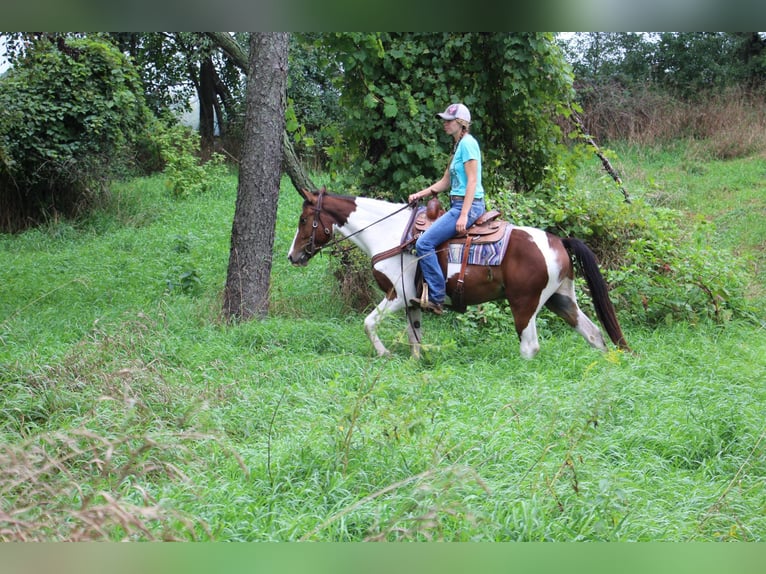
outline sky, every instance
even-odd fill
[[[0,33],[0,73],[4,72],[9,66],[8,65],[5,59],[6,48],[5,45],[5,37]]]

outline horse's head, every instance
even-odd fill
[[[304,190],[300,192],[304,199],[302,211],[300,215],[298,227],[288,255],[288,258],[293,265],[305,266],[308,262],[332,237],[332,227],[336,222],[328,210],[323,210],[323,203],[327,189],[323,188],[315,193]]]

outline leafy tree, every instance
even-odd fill
[[[204,160],[209,159],[213,150],[216,128],[232,154],[237,156],[242,129],[243,73],[228,59],[219,55],[218,46],[207,34],[199,33],[176,32],[172,33],[116,33],[111,35],[122,51],[130,55],[138,68],[145,86],[148,103],[157,116],[162,117],[173,111],[188,109],[189,100],[196,95],[199,105],[199,129],[201,140],[201,155]]]
[[[568,60],[572,65],[578,92],[586,85],[595,83],[618,82],[626,84],[651,80],[654,54],[653,34],[600,32],[576,33],[567,41],[561,42]]]
[[[344,117],[344,111],[340,105],[340,91],[337,86],[337,80],[343,72],[335,52],[326,48],[320,41],[321,34],[313,33],[304,33],[291,35],[290,52],[290,63],[288,77],[288,130],[295,144],[296,151],[304,160],[313,160],[313,164],[318,168],[324,168],[328,159],[326,150],[333,145]]]
[[[285,130],[282,135],[282,166],[296,190],[309,189],[316,189],[316,186],[308,176],[296,154],[290,138]],[[247,74],[250,74],[248,49],[242,45],[241,39],[224,32],[208,32],[207,34],[233,64]]]
[[[45,35],[34,40],[0,81],[0,184],[0,229],[13,231],[42,220],[50,214],[74,215],[88,207],[103,189],[114,160],[123,145],[130,142],[143,132],[150,115],[143,98],[143,89],[136,70],[124,55],[107,42],[89,38],[65,38]]]
[[[321,43],[335,52],[343,70],[338,80],[345,117],[341,138],[330,150],[337,168],[352,166],[361,186],[368,192],[403,198],[414,188],[437,177],[444,171],[446,143],[440,146],[437,141],[441,134],[433,116],[452,102],[461,101],[469,107],[474,119],[472,130],[481,143],[485,159],[485,177],[489,187],[508,184],[515,189],[528,190],[539,186],[545,180],[548,167],[556,162],[560,130],[554,119],[567,113],[573,96],[571,73],[561,50],[550,33],[339,33],[321,35]]]
[[[655,49],[656,64],[653,75],[657,84],[674,93],[687,97],[706,92],[717,90],[734,83],[742,77],[742,62],[732,58],[735,48],[734,36],[723,33],[698,32],[700,33],[661,33]]]
[[[756,32],[702,32],[684,33],[672,32],[643,34],[590,32],[576,34],[569,40],[562,43],[576,75],[578,94],[587,96],[587,90],[616,82],[625,87],[640,86],[649,82],[657,88],[678,96],[689,99],[736,85],[761,86],[766,78],[766,36]]]

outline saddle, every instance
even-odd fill
[[[457,280],[457,286],[452,296],[453,308],[460,311],[465,311],[464,296],[464,281],[467,265],[497,266],[501,264],[509,243],[513,224],[499,219],[501,213],[496,210],[490,210],[481,215],[472,226],[468,228],[465,235],[454,237],[443,244],[438,250],[447,252],[448,262],[458,264],[460,268]],[[372,256],[372,265],[411,249],[420,235],[433,224],[436,219],[445,213],[438,198],[434,197],[428,203],[426,207],[414,211],[409,223],[405,229],[399,245],[391,249]],[[422,290],[422,276],[419,271],[416,281],[419,285],[418,291]]]
[[[471,227],[466,230],[466,234],[450,239],[449,244],[465,244],[466,242],[475,244],[488,243],[494,243],[500,241],[504,238],[508,222],[499,220],[501,213],[496,210],[490,210],[482,214]],[[430,227],[436,219],[446,212],[435,197],[428,202],[426,209],[418,212],[412,225],[412,229],[407,231],[413,237],[417,237]]]
[[[482,214],[464,235],[454,237],[444,243],[440,249],[445,249],[448,255],[448,261],[460,265],[455,291],[452,297],[454,309],[465,312],[464,293],[464,282],[466,269],[469,264],[480,265],[500,265],[508,245],[511,231],[513,227],[509,222],[499,219],[501,213],[495,209]],[[425,208],[417,211],[402,240],[402,244],[412,243],[445,212],[438,199],[434,197],[430,200]]]

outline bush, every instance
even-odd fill
[[[164,173],[167,178],[167,186],[175,198],[182,198],[200,194],[224,185],[228,185],[228,178],[229,174],[225,159],[221,154],[213,153],[210,160],[206,162],[201,162],[197,152],[200,148],[200,138],[199,134],[186,127],[177,124],[170,126],[163,126],[158,124],[155,128],[155,135],[153,140],[159,148],[159,154],[164,165]]]
[[[749,317],[750,311],[744,294],[747,270],[744,262],[695,238],[709,236],[711,223],[702,218],[690,220],[677,210],[652,206],[642,200],[635,200],[631,203],[617,200],[617,194],[591,193],[582,190],[561,188],[555,192],[530,196],[509,192],[500,193],[496,203],[508,219],[517,224],[544,228],[559,236],[575,236],[585,241],[597,255],[604,273],[612,288],[611,295],[616,307],[636,321],[650,324],[678,321],[696,322],[704,318],[724,323],[736,316]]]
[[[364,312],[368,311],[380,301],[383,294],[376,284],[373,278],[370,258],[365,255],[361,250],[352,243],[346,243],[334,245],[331,251],[330,268],[332,273],[338,284],[339,293],[342,300],[348,308],[354,311]]]
[[[702,94],[693,101],[684,100],[650,86],[628,86],[615,81],[581,86],[577,90],[583,108],[583,117],[586,129],[595,139],[604,142],[623,142],[645,146],[666,143],[684,138],[704,142],[712,158],[723,159],[746,156],[766,148],[766,117],[763,112],[766,101],[761,93],[735,86],[722,92]]]
[[[0,80],[0,166],[0,230],[16,231],[40,222],[52,215],[74,216],[87,209],[104,190],[115,158],[120,157],[120,149],[143,132],[149,115],[143,99],[143,89],[136,71],[126,57],[109,44],[89,39],[79,39],[53,44],[49,39],[40,39]]]
[[[327,148],[333,168],[344,174],[345,184],[355,182],[364,194],[398,201],[442,176],[453,142],[445,137],[435,115],[451,103],[461,100],[471,111],[473,120],[471,130],[482,146],[485,189],[495,189],[495,179],[504,178],[516,189],[530,190],[546,178],[545,166],[556,163],[560,150],[561,133],[555,118],[568,115],[568,104],[573,99],[572,78],[561,51],[549,33],[490,34],[479,33],[342,33],[325,35],[322,40],[327,48],[337,55],[344,73],[338,77],[341,93],[341,105],[346,113],[338,143]]]

